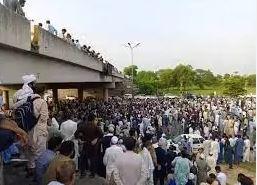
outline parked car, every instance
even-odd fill
[[[204,138],[202,136],[195,134],[182,134],[180,135],[175,138],[171,140],[168,140],[168,148],[171,144],[172,145],[176,147],[176,151],[179,152],[180,152],[182,148],[181,145],[182,147],[182,142],[184,138],[184,135],[187,139],[191,139],[193,143],[192,144],[192,151],[193,153],[197,153],[199,148],[203,148],[203,146]]]

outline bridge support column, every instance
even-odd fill
[[[58,102],[58,89],[57,88],[53,88],[52,90],[53,94],[53,102],[56,103]]]
[[[108,88],[104,88],[104,94],[103,92],[104,97],[103,95],[104,101],[108,101],[109,95],[109,89]]]
[[[78,88],[78,98],[79,100],[83,100],[83,88]]]

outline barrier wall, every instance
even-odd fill
[[[0,43],[10,46],[26,50],[30,50],[31,46],[31,38],[30,21],[29,21],[25,18],[13,12],[1,4],[0,5]]]
[[[39,36],[39,53],[45,55],[56,58],[71,62],[77,64],[93,69],[98,71],[102,71],[103,69],[102,62],[98,61],[92,57],[91,57],[84,53],[79,49],[75,46],[72,45],[68,43],[62,39],[56,36],[41,28],[40,27]]]

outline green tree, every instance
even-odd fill
[[[248,86],[255,87],[256,85],[256,74],[250,74],[252,75],[248,75],[246,78],[246,81]]]
[[[139,71],[136,77],[136,79],[135,81],[139,89],[139,93],[141,94],[145,94],[150,95],[155,94],[157,89],[157,74],[152,71]]]
[[[129,66],[124,68],[123,72],[125,73],[123,74],[131,78],[132,76],[132,67],[133,69],[133,77],[135,78],[137,76],[137,72],[138,68],[136,65],[131,65]]]
[[[244,95],[247,92],[245,88],[244,89],[245,85],[245,79],[242,77],[238,75],[236,76],[230,76],[230,77],[225,79],[224,82],[224,89],[223,93],[226,95],[234,97],[236,97],[240,95]]]
[[[162,69],[158,71],[158,81],[160,88],[167,88],[171,87],[172,83],[172,78],[173,70],[171,69]]]
[[[193,85],[195,78],[195,72],[192,67],[191,65],[184,65],[180,64],[173,70],[172,79],[172,83],[175,87],[179,87],[181,91],[182,90],[186,90],[189,86]]]
[[[199,86],[200,89],[204,89],[204,86],[211,86],[216,84],[217,82],[217,80],[213,73],[210,70],[196,69],[195,72],[196,73],[195,78],[195,85]]]

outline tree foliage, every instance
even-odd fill
[[[172,79],[173,71],[172,69],[162,69],[157,72],[158,74],[159,81],[158,79],[158,81],[160,88],[164,88],[169,87],[173,85],[172,83]]]
[[[195,72],[192,67],[193,66],[188,65],[184,65],[180,64],[181,65],[176,66],[174,70],[173,69],[172,79],[172,83],[173,83],[175,87],[179,87],[182,90],[186,90],[191,84],[192,86],[195,76]]]
[[[246,81],[248,86],[255,87],[256,85],[256,75],[254,74],[252,74],[246,77]]]
[[[224,81],[224,92],[223,92],[224,94],[229,96],[236,97],[240,95],[244,95],[247,92],[245,88],[244,89],[245,85],[245,79],[242,77],[238,75],[236,76],[230,76],[229,78],[225,78]]]
[[[141,94],[145,94],[149,95],[154,94],[156,93],[157,85],[157,74],[151,71],[139,71],[136,77],[136,79],[135,81],[138,86],[140,95]]]
[[[138,67],[135,65],[131,65],[127,67],[125,67],[123,71],[125,75],[131,78],[132,76],[132,67],[133,69],[133,73],[134,79],[137,75],[137,73]]]
[[[196,88],[201,90],[206,88],[210,89],[214,88],[219,89],[224,89],[224,94],[231,96],[237,96],[245,93],[245,87],[256,87],[256,75],[254,74],[246,76],[241,76],[237,73],[220,75],[214,75],[212,71],[203,69],[193,69],[193,66],[180,64],[173,69],[162,69],[156,72],[150,71],[138,71],[138,67],[134,65],[124,68],[124,74],[131,78],[132,70],[132,66],[134,71],[134,83],[138,89],[140,94],[157,94],[157,89],[161,90],[158,92],[167,92],[171,89],[174,89],[182,91],[189,90],[193,88]]]
[[[210,86],[217,83],[218,82],[216,77],[214,75],[210,70],[196,69],[195,72],[195,85],[199,86],[200,89],[204,89],[204,86]]]

